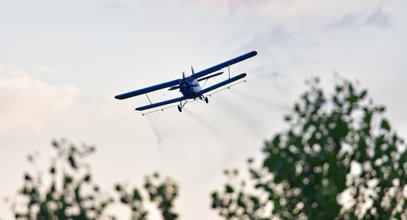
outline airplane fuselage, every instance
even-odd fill
[[[180,85],[180,91],[183,95],[186,98],[193,99],[201,96],[202,94],[202,89],[197,79],[195,79],[192,77],[188,77],[184,79],[182,79],[183,81]]]

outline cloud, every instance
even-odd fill
[[[361,17],[363,17],[359,14],[354,13],[351,13],[347,14],[342,17],[337,21],[330,25],[328,26],[332,28],[345,27],[353,27],[358,26],[360,25]]]
[[[45,65],[41,66],[40,65],[37,69],[38,72],[44,73],[55,72],[55,69],[53,67]]]
[[[283,28],[279,26],[271,28],[267,31],[261,32],[255,35],[250,41],[247,46],[249,48],[255,48],[253,49],[281,45],[279,46],[284,46],[288,44],[291,40],[293,40],[298,33],[289,32]]]
[[[374,26],[384,28],[390,27],[391,25],[391,15],[382,10],[382,6],[378,7],[372,11],[364,12],[350,13],[346,14],[343,16],[338,20],[329,25],[329,28],[340,28],[368,26]]]
[[[387,13],[382,10],[382,7],[378,7],[378,8],[369,15],[368,15],[364,21],[364,24],[369,25],[371,25],[379,27],[385,27],[383,28],[390,27],[391,25],[391,16]]]
[[[4,135],[5,133],[27,131],[39,133],[43,131],[44,126],[51,121],[70,115],[70,109],[73,108],[79,93],[78,89],[72,86],[54,86],[31,76],[23,70],[10,67],[0,66],[0,106],[3,106],[0,109],[0,135]]]

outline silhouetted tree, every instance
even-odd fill
[[[76,146],[64,140],[52,142],[52,146],[56,151],[56,157],[52,158],[51,163],[47,172],[43,173],[36,168],[36,157],[32,156],[27,157],[34,167],[34,172],[28,172],[24,174],[24,182],[23,186],[19,191],[19,196],[13,201],[12,210],[16,219],[63,220],[69,219],[76,220],[107,219],[117,219],[117,217],[106,213],[106,208],[117,201],[106,193],[102,193],[100,187],[93,181],[90,167],[83,159],[95,151],[95,147],[86,145]],[[178,215],[172,210],[174,201],[178,194],[178,186],[173,180],[169,179],[161,180],[158,173],[154,173],[151,177],[147,176],[145,180],[145,193],[149,195],[150,202],[157,205],[160,212],[165,220],[172,220],[176,219]],[[131,219],[136,219],[138,220],[147,219],[148,212],[144,208],[145,201],[141,191],[135,187],[131,191],[127,191],[122,184],[116,184],[115,189],[118,195],[121,204],[130,208],[131,214]]]
[[[320,86],[318,78],[308,82],[310,89],[302,95],[300,101],[294,105],[293,112],[285,117],[289,129],[277,134],[270,140],[265,142],[264,150],[265,158],[260,168],[250,158],[248,164],[249,182],[240,179],[237,171],[225,171],[229,179],[222,191],[212,192],[212,208],[217,210],[220,215],[227,219],[384,219],[407,219],[406,189],[407,173],[407,152],[402,140],[391,127],[389,122],[383,117],[385,107],[375,104],[367,98],[367,91],[357,89],[354,83],[339,78],[332,95],[327,95]]]
[[[105,217],[105,210],[108,205],[113,202],[113,199],[102,194],[98,185],[93,183],[90,168],[87,164],[82,161],[85,157],[94,152],[95,148],[91,146],[84,145],[78,147],[63,141],[53,141],[52,145],[57,152],[57,156],[53,158],[46,177],[38,170],[31,173],[24,173],[24,185],[19,192],[23,198],[23,204],[16,204],[13,210],[17,219],[99,219]],[[34,167],[36,162],[34,156],[27,157]]]
[[[125,187],[120,184],[115,185],[115,189],[119,195],[120,204],[121,203],[130,208],[131,215],[130,219],[133,220],[143,220],[147,219],[148,212],[145,209],[143,204],[144,200],[142,195],[139,190],[135,187],[131,190],[130,191],[126,191]]]
[[[156,204],[158,208],[161,212],[162,216],[165,220],[173,220],[177,219],[178,215],[173,209],[173,200],[177,197],[178,193],[178,185],[171,179],[167,177],[164,181],[160,181],[160,176],[158,173],[153,173],[152,177],[146,176],[144,187],[148,192],[150,200]]]
[[[162,215],[163,219],[168,220],[173,220],[177,219],[178,215],[173,209],[173,203],[178,194],[178,185],[171,179],[167,177],[165,180],[161,180],[159,173],[154,173],[150,176],[146,176],[145,179],[144,188],[146,191],[151,202],[155,203]],[[148,212],[144,209],[143,203],[144,199],[142,194],[139,189],[135,188],[127,192],[122,184],[117,184],[115,188],[119,195],[121,203],[126,205],[130,207],[131,211],[131,219],[147,219]]]

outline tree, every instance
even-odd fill
[[[384,106],[375,104],[367,98],[367,90],[360,90],[350,81],[339,79],[332,95],[326,95],[317,78],[307,83],[310,87],[309,91],[305,92],[294,106],[293,112],[284,118],[289,128],[277,134],[270,140],[265,142],[263,150],[265,158],[260,167],[256,166],[251,158],[248,162],[249,181],[240,181],[237,172],[226,171],[226,175],[230,178],[222,191],[212,192],[212,207],[222,216],[227,219],[360,219],[407,219],[406,186],[407,182],[407,152],[403,142],[383,116],[385,110]]]
[[[117,217],[111,214],[107,214],[106,209],[117,200],[108,193],[103,193],[98,184],[93,182],[90,166],[85,161],[86,157],[95,152],[95,147],[86,145],[76,146],[64,140],[52,141],[52,146],[56,151],[56,155],[51,161],[48,171],[44,173],[36,169],[36,157],[30,155],[28,159],[34,168],[34,172],[26,172],[24,175],[24,183],[22,187],[19,191],[19,196],[13,201],[12,210],[16,219],[63,220],[68,219],[79,220],[102,219],[117,219]],[[178,215],[172,210],[173,204],[178,194],[178,186],[172,179],[168,178],[162,180],[157,172],[151,176],[147,176],[145,180],[145,194],[148,194],[152,203],[156,203],[165,220],[172,220],[176,219]],[[126,206],[130,209],[131,219],[147,219],[148,212],[144,207],[145,202],[142,191],[135,187],[130,191],[127,191],[123,184],[116,184],[115,189],[118,195],[118,200],[122,205]]]
[[[161,212],[163,219],[168,220],[173,220],[177,219],[178,215],[173,209],[173,200],[177,197],[178,193],[178,186],[171,178],[166,178],[163,182],[159,183],[160,176],[157,172],[152,175],[152,178],[148,176],[145,178],[145,182],[144,187],[148,191],[150,200],[156,204],[158,208]]]
[[[93,182],[89,166],[85,163],[82,160],[90,154],[95,151],[95,147],[84,145],[79,148],[62,140],[61,142],[53,141],[52,144],[58,155],[52,159],[48,172],[50,179],[45,179],[39,170],[35,170],[34,173],[24,173],[24,185],[19,192],[22,197],[23,205],[14,206],[13,211],[16,219],[97,219],[106,218],[105,213],[106,207],[113,202],[113,199],[102,194],[98,185]],[[34,156],[29,156],[28,160],[35,166],[36,161]],[[43,182],[49,180],[48,185]]]
[[[146,175],[145,179],[144,188],[148,194],[150,201],[156,204],[162,215],[163,219],[168,220],[173,220],[177,219],[178,215],[173,209],[173,203],[178,194],[178,186],[171,178],[167,178],[161,181],[159,173],[153,173],[151,177]],[[129,192],[126,191],[122,184],[117,184],[115,188],[120,195],[120,202],[130,207],[131,209],[131,220],[136,219],[138,220],[147,219],[148,212],[144,209],[143,204],[144,199],[139,189],[135,188]]]

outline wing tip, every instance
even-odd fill
[[[124,98],[120,95],[117,95],[113,97],[116,99],[122,100]]]

